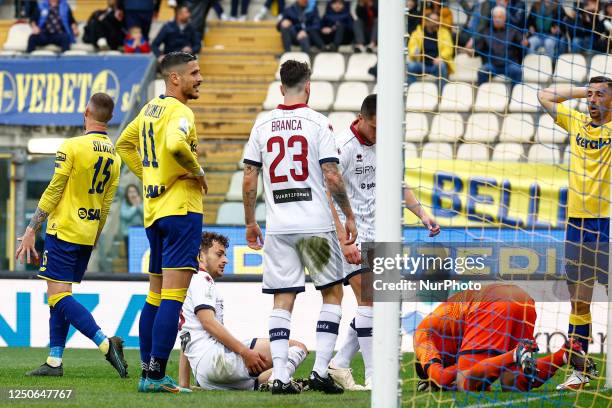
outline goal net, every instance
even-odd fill
[[[429,250],[428,258],[452,257],[456,267],[423,268],[409,279],[417,286],[401,292],[401,302],[375,302],[374,343],[375,372],[373,406],[444,406],[452,404],[471,406],[539,405],[544,406],[606,406],[612,403],[612,395],[606,388],[605,361],[608,320],[608,296],[602,283],[608,272],[608,251],[610,192],[610,124],[596,132],[590,125],[589,105],[584,97],[570,98],[557,111],[557,122],[539,103],[538,91],[549,88],[556,99],[569,89],[585,89],[591,77],[612,75],[612,59],[606,52],[610,45],[609,33],[596,34],[595,26],[606,13],[568,2],[546,10],[534,9],[531,2],[515,2],[495,8],[495,2],[476,2],[470,9],[465,2],[407,1],[401,19],[397,16],[399,5],[379,1],[379,43],[378,92],[386,97],[379,99],[378,138],[377,202],[384,196],[386,203],[377,204],[377,219],[376,242],[393,242],[400,233],[405,255]],[[467,378],[481,357],[457,367],[461,384],[481,384],[471,391],[457,393],[438,389],[417,370],[425,368],[414,352],[415,334],[420,325],[445,299],[476,284],[502,283],[517,286],[535,301],[536,322],[492,313],[489,318],[512,320],[501,332],[507,339],[503,346],[514,348],[522,336],[529,337],[529,325],[539,350],[533,357],[541,363],[565,345],[572,330],[577,343],[588,341],[588,356],[598,369],[590,371],[588,386],[576,393],[557,390],[573,371],[571,365],[561,360],[537,367],[550,373],[550,378],[529,377],[529,386],[517,384],[516,376],[521,373],[515,364],[505,364],[498,370],[484,370],[489,379]],[[389,202],[401,189],[389,175],[397,170],[393,150],[403,143],[403,181],[442,229],[434,239],[410,209]],[[437,333],[444,369],[458,364],[463,333],[454,341],[443,331]],[[393,93],[391,81],[400,77],[396,67],[389,67],[402,53],[404,94]],[[583,292],[573,296],[583,302],[572,314],[567,273]],[[586,15],[593,19],[593,31],[584,39],[577,22]],[[466,266],[457,271],[457,258],[472,259],[482,257],[484,267]],[[483,320],[480,335],[499,336],[500,327]],[[400,137],[391,132],[400,130],[391,121],[399,115],[404,119]],[[543,20],[561,29],[540,34]],[[400,232],[391,225],[402,210],[402,228]],[[490,349],[486,357],[496,357],[508,350]],[[504,372],[514,377],[502,387]],[[522,335],[511,331],[517,324],[523,328]],[[399,32],[405,33],[400,46],[396,38]],[[384,374],[377,372],[378,367],[387,367]],[[466,330],[468,321],[456,326]],[[448,284],[442,289],[431,282]],[[572,203],[580,201],[581,211]]]

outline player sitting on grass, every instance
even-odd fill
[[[536,314],[534,301],[528,294],[518,287],[508,284],[492,284],[484,287],[479,291],[466,291],[455,294],[440,305],[420,323],[415,332],[414,341],[417,374],[423,380],[418,383],[419,390],[426,390],[430,385],[434,388],[453,389],[472,391],[489,391],[491,384],[499,378],[503,391],[526,391],[540,386],[553,376],[560,367],[568,363],[576,370],[584,371],[588,362],[580,343],[571,339],[555,353],[536,359],[532,356],[537,349],[533,336]]]
[[[590,79],[588,87],[580,87],[572,85],[557,85],[540,91],[537,95],[542,106],[562,129],[568,132],[571,157],[569,167],[569,179],[565,251],[565,269],[571,304],[571,313],[569,319],[568,336],[580,342],[584,351],[588,351],[589,341],[591,334],[591,316],[590,309],[594,284],[596,280],[603,285],[608,285],[610,206],[612,115],[612,78],[598,76]],[[570,374],[565,382],[559,385],[557,389],[579,389],[589,385],[589,377],[597,376],[597,371],[594,364],[589,364],[590,369],[586,374],[575,371]],[[562,103],[567,100],[586,97],[588,104],[588,115],[567,107]]]
[[[201,388],[212,390],[258,390],[258,384],[264,384],[269,381],[272,371],[272,361],[269,338],[254,338],[243,341],[236,339],[223,324],[223,298],[215,283],[215,279],[223,276],[224,269],[228,261],[226,254],[229,239],[223,235],[207,232],[202,234],[200,249],[199,271],[192,279],[182,311],[181,324],[181,353],[179,365],[179,383],[181,387],[190,388],[190,367],[197,383]],[[294,340],[289,340],[289,354],[286,367],[290,377],[304,360],[308,353],[305,345]]]
[[[107,337],[97,324],[90,312],[72,296],[72,283],[80,283],[87,267],[93,247],[97,242],[104,225],[119,182],[120,160],[107,133],[107,124],[112,117],[114,102],[107,94],[97,93],[91,96],[84,113],[85,134],[65,141],[58,149],[55,160],[55,173],[40,200],[36,210],[16,252],[16,257],[22,261],[38,261],[38,255],[35,249],[35,234],[47,219],[45,247],[38,277],[47,280],[47,293],[50,312],[49,326],[50,334],[50,353],[45,363],[38,368],[27,373],[28,376],[63,376],[62,358],[70,324],[95,343],[122,378],[127,376],[127,368],[122,349],[123,340],[118,337]]]

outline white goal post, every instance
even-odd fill
[[[385,216],[377,216],[375,224],[376,242],[402,242],[402,188],[404,172],[403,153],[404,119],[405,49],[405,2],[401,0],[386,0],[379,2],[378,17],[378,61],[377,92],[379,96],[377,104],[377,164],[376,179],[377,189],[376,214]],[[401,389],[399,380],[400,346],[400,306],[399,302],[375,302],[373,310],[373,372],[372,408],[388,408],[400,406],[399,393]]]

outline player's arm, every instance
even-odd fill
[[[258,374],[265,371],[266,367],[264,355],[250,349],[232,335],[220,322],[215,319],[215,311],[211,308],[204,308],[197,311],[196,314],[203,328],[213,337],[230,350],[238,354],[242,357],[249,372],[254,374]]]
[[[94,243],[94,247],[97,243],[103,229],[105,225],[106,221],[108,215],[114,198],[119,185],[119,178],[118,173],[114,181],[108,188],[105,192],[101,212],[96,238]]]
[[[421,220],[424,225],[430,232],[430,237],[432,237],[439,234],[440,228],[433,216],[429,215],[418,200],[410,187],[406,186],[404,189],[404,198],[405,206],[415,215]]]
[[[206,194],[208,190],[207,182],[204,171],[198,162],[192,151],[189,143],[187,137],[190,133],[194,125],[192,117],[178,115],[171,118],[166,128],[166,135],[165,139],[166,147],[176,162],[188,172],[188,176],[197,179]]]
[[[339,241],[344,255],[348,263],[359,265],[361,262],[361,253],[355,244],[346,245],[346,237],[344,229],[332,200],[330,192],[326,189],[326,194],[331,211],[337,235]]]
[[[182,350],[180,350],[179,367],[179,385],[184,388],[190,388],[190,372],[191,368],[189,362],[187,358]]]
[[[587,96],[587,89],[584,87],[578,87],[570,85],[554,85],[556,86],[543,89],[538,92],[538,99],[543,108],[548,112],[555,121],[557,120],[557,104],[561,103],[569,99],[584,98]]]
[[[137,118],[130,122],[121,134],[116,143],[116,150],[122,160],[135,175],[142,181],[143,168],[141,158],[139,152],[139,129],[138,120]]]
[[[355,242],[357,235],[357,231],[354,216],[343,179],[336,162],[325,162],[321,164],[325,182],[330,195],[346,217],[345,233],[345,244],[349,245]]]
[[[246,236],[247,244],[251,249],[260,250],[263,246],[263,235],[259,226],[256,221],[255,214],[258,180],[260,171],[262,167],[263,158],[257,142],[258,128],[254,124],[245,151],[243,159],[244,167],[243,183],[242,188],[244,212],[245,214]]]

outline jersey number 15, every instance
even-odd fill
[[[105,187],[111,176],[110,168],[113,164],[114,160],[107,157],[105,165],[104,162],[104,157],[99,156],[97,161],[94,167],[94,173],[91,184],[91,187],[88,191],[89,194],[93,194],[97,193],[100,194],[104,193]],[[104,177],[102,181],[99,182],[97,181],[101,170]],[[102,171],[103,163],[104,166]]]

